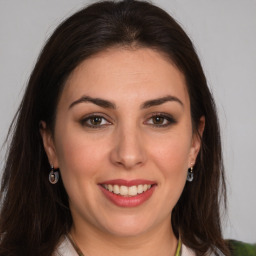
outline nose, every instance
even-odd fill
[[[135,128],[128,128],[124,129],[120,129],[116,134],[114,140],[114,146],[110,154],[110,158],[112,163],[117,166],[123,168],[127,170],[130,170],[136,167],[141,166],[146,162],[146,157],[145,142],[139,131],[139,128],[133,127]]]

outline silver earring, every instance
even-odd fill
[[[194,177],[193,170],[193,166],[191,166],[188,170],[187,177],[187,181],[192,182]]]
[[[49,174],[49,182],[52,184],[56,184],[58,182],[59,178],[59,172],[54,170],[53,164],[52,166],[51,164],[51,170]]]

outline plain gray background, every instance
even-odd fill
[[[222,131],[224,159],[227,174],[228,196],[229,201],[228,208],[228,217],[224,218],[223,226],[225,238],[233,238],[249,242],[256,242],[256,122],[256,0],[157,0],[153,2],[162,7],[178,20],[193,41],[199,55],[207,77],[209,85],[214,95],[218,109]],[[53,30],[61,21],[83,6],[94,1],[70,0],[0,0],[0,134],[0,144],[2,145],[11,121],[18,106],[31,71],[42,46]],[[2,168],[5,151],[3,146],[0,157]]]

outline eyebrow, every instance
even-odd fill
[[[82,96],[82,97],[70,104],[69,109],[76,105],[80,103],[84,103],[89,102],[104,108],[116,109],[116,105],[110,101],[99,98],[93,98],[89,96]],[[169,95],[167,96],[155,99],[149,100],[143,103],[140,108],[142,109],[151,108],[149,107],[160,105],[170,101],[171,102],[176,102],[180,104],[183,108],[184,105],[181,100],[174,96]]]
[[[153,106],[155,106],[163,104],[170,101],[172,102],[176,102],[180,104],[183,108],[184,106],[184,105],[182,101],[176,97],[174,96],[169,95],[167,96],[155,99],[149,100],[143,103],[141,107],[142,109],[149,108]]]
[[[113,103],[109,101],[99,98],[92,98],[88,96],[82,96],[82,97],[72,103],[69,107],[69,109],[76,105],[80,103],[89,102],[104,108],[116,109],[116,105]]]

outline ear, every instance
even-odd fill
[[[196,131],[194,131],[192,139],[191,149],[189,159],[188,168],[189,168],[195,164],[197,156],[200,150],[201,146],[201,138],[202,138],[205,126],[205,118],[206,117],[202,116],[199,121],[199,123]]]
[[[52,167],[56,168],[54,169],[59,168],[59,165],[57,156],[55,147],[53,138],[52,133],[44,121],[41,121],[40,124],[40,132],[42,139],[45,151],[48,157],[49,164],[54,166]]]

